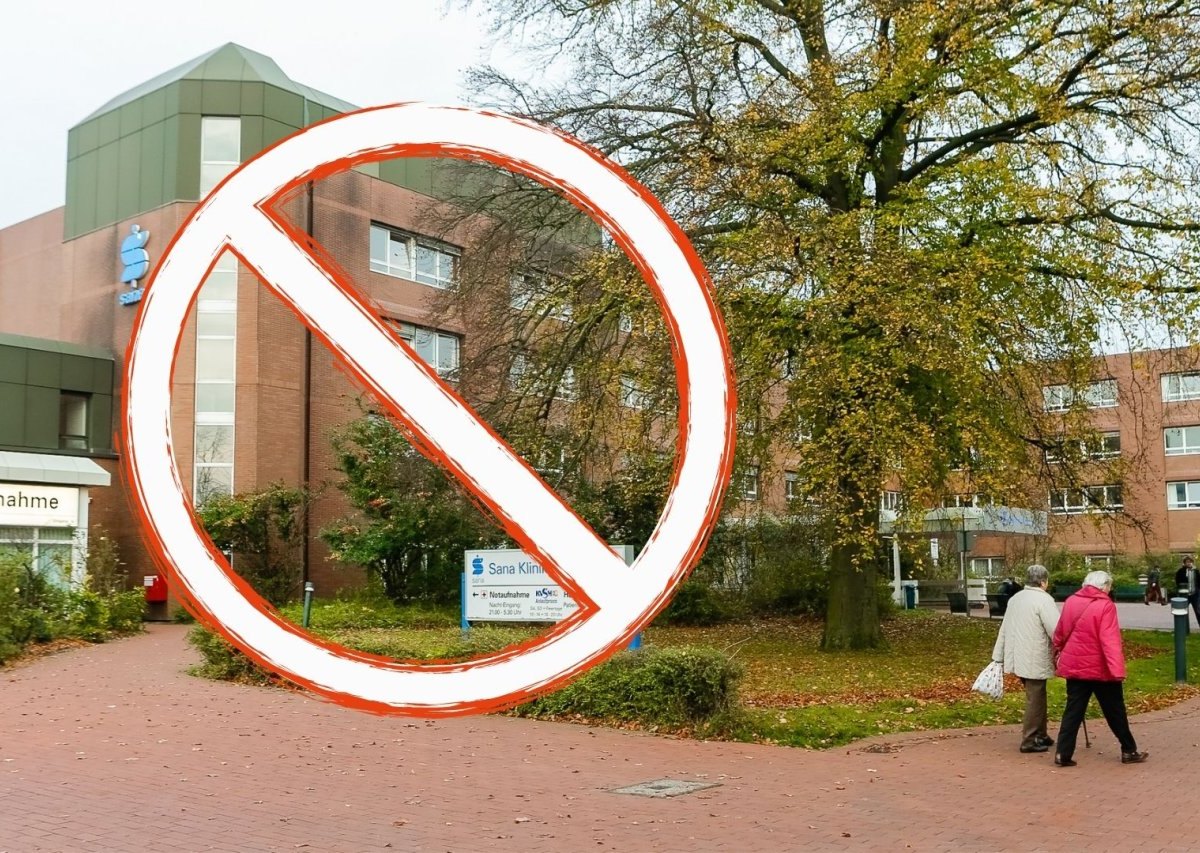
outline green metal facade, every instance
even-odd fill
[[[241,117],[241,152],[244,160],[299,129],[351,109],[355,106],[290,80],[271,59],[231,43],[141,85],[110,102],[69,131],[64,239],[68,240],[172,202],[199,200],[201,119],[206,116]],[[434,171],[429,160],[401,159],[368,166],[361,171],[425,194],[436,196]]]
[[[202,116],[241,116],[242,155],[259,151],[304,126],[336,114],[334,110],[296,94],[262,82],[179,80],[87,121],[69,131],[65,227],[66,240],[175,201],[199,200],[200,168],[200,126]]]
[[[112,434],[114,360],[100,351],[67,343],[0,334],[0,449],[51,451],[72,454],[112,454]],[[60,396],[63,391],[88,395],[87,439],[88,451],[60,450]]]

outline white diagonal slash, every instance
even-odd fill
[[[735,406],[727,343],[698,260],[680,232],[648,193],[580,143],[536,125],[489,112],[404,103],[341,116],[293,136],[239,168],[201,205],[177,235],[147,288],[127,357],[125,453],[126,478],[152,545],[199,615],[257,661],[331,699],[368,710],[430,716],[479,712],[513,704],[560,683],[616,651],[653,617],[698,558],[718,512],[730,467]],[[547,559],[547,569],[583,596],[581,613],[532,645],[460,664],[406,665],[323,644],[263,608],[198,532],[171,451],[171,358],[195,294],[218,255],[232,247],[376,395],[392,404],[457,478],[485,502],[535,552]],[[643,271],[672,330],[681,401],[679,469],[654,534],[633,567],[626,565],[423,364],[403,347],[372,312],[292,239],[266,209],[280,194],[302,182],[359,163],[407,153],[482,158],[533,177],[565,194],[604,225]]]

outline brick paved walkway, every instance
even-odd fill
[[[1196,845],[1191,820],[1170,817],[1169,803],[1193,795],[1200,701],[1135,719],[1134,734],[1154,756],[1143,766],[1121,766],[1117,744],[1102,723],[1092,723],[1093,749],[1078,749],[1076,769],[1054,769],[1049,755],[1019,755],[1014,726],[892,738],[828,752],[723,743],[703,743],[498,717],[432,722],[376,717],[347,711],[302,694],[203,681],[182,673],[192,659],[179,626],[157,626],[144,636],[64,653],[0,673],[0,851],[378,851],[583,851],[1000,850],[1177,851]],[[721,786],[670,800],[612,794],[608,789],[663,777],[719,782]]]

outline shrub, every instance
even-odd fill
[[[742,674],[742,667],[718,650],[705,648],[648,648],[632,652],[623,652],[557,691],[520,706],[515,713],[529,717],[580,716],[595,719],[633,721],[647,725],[681,726],[707,723],[733,710],[737,703],[737,686]]]
[[[0,663],[14,656],[27,644],[74,636],[94,642],[102,642],[114,633],[130,633],[140,629],[145,605],[144,594],[140,589],[121,591],[114,582],[105,582],[103,591],[93,588],[91,576],[82,586],[60,587],[32,566],[24,556],[10,553],[0,555]],[[89,552],[89,566],[94,564]]]
[[[222,495],[210,497],[198,511],[199,520],[217,547],[234,553],[234,565],[239,574],[269,603],[279,606],[297,598],[301,588],[300,552],[303,533],[303,522],[311,497],[305,490],[286,487],[281,483],[273,483],[264,490],[230,496]]]
[[[697,578],[690,578],[683,583],[666,609],[661,613],[656,622],[662,624],[682,626],[705,627],[717,624],[733,616],[734,606],[723,597],[708,581]]]
[[[460,622],[457,605],[442,605],[432,602],[415,602],[407,604],[398,604],[373,589],[325,600],[313,599],[310,617],[310,627],[320,631],[361,628],[422,627],[432,628],[457,626]],[[296,603],[281,608],[281,614],[294,623],[301,624],[303,603]]]
[[[193,670],[194,674],[211,679],[232,681],[240,683],[267,684],[275,680],[274,676],[261,668],[242,653],[229,644],[219,635],[197,624],[188,633],[188,642],[198,651],[202,658],[202,663]]]

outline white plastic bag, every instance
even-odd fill
[[[1003,697],[1004,685],[1003,663],[992,661],[981,672],[974,683],[972,689],[985,695],[998,700]]]

